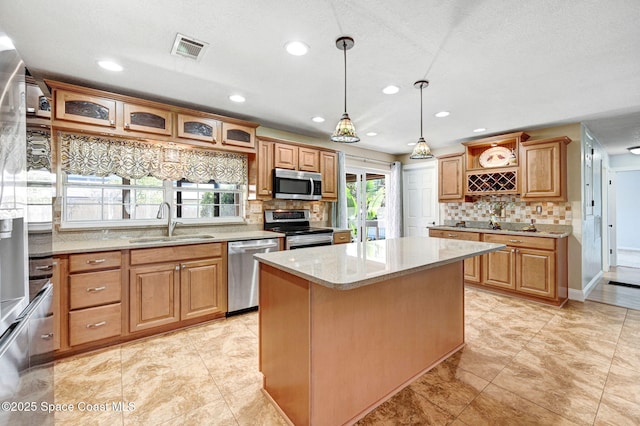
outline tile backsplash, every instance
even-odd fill
[[[572,225],[572,211],[570,202],[524,202],[517,196],[484,196],[474,202],[454,203],[441,203],[441,216],[444,221],[488,221],[493,213],[504,222],[527,223],[533,218],[538,224]]]

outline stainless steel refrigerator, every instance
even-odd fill
[[[53,415],[45,409],[53,402],[53,327],[51,274],[53,270],[51,251],[50,228],[37,238],[40,243],[30,251],[29,238],[29,222],[27,200],[27,150],[25,94],[25,66],[15,49],[3,39],[0,45],[0,425],[44,425],[53,424]],[[33,263],[30,271],[29,263],[30,257]],[[5,36],[0,27],[0,38]]]

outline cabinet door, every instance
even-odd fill
[[[123,108],[124,110],[124,126],[125,130],[164,135],[172,135],[172,114],[170,111],[128,103],[125,103]]]
[[[322,199],[337,199],[337,188],[338,184],[337,167],[337,153],[321,151],[320,154],[320,172],[322,176]]]
[[[279,143],[275,143],[274,148],[274,167],[279,168],[295,170],[299,169],[298,168],[298,146],[291,145]]]
[[[55,118],[61,120],[69,121],[107,127],[116,127],[116,101],[111,99],[69,92],[62,90],[56,90],[54,95],[55,97]]]
[[[59,350],[61,346],[62,318],[61,301],[61,287],[63,272],[66,268],[66,260],[58,258],[54,258],[53,263],[52,277],[51,278],[53,289],[52,313],[53,317],[53,350]]]
[[[181,274],[180,278],[181,290],[181,319],[185,320],[196,317],[218,313],[225,313],[227,308],[227,299],[225,266],[222,259],[205,260],[181,263]]]
[[[566,150],[566,144],[560,140],[556,142],[542,143],[538,143],[521,147],[522,179],[522,188],[521,195],[522,199],[533,200],[566,200],[566,192],[562,189],[566,187],[566,172],[563,168],[563,160],[565,156],[562,150]]]
[[[445,157],[438,160],[439,179],[438,183],[439,189],[439,202],[448,202],[464,200],[464,174],[463,170],[464,164],[464,154],[454,156]]]
[[[257,166],[257,195],[259,196],[272,197],[272,171],[274,167],[274,143],[266,141],[258,141]]]
[[[299,147],[298,152],[298,170],[302,171],[319,172],[320,168],[319,152],[318,150],[304,147]]]
[[[521,248],[516,250],[516,291],[527,294],[549,298],[555,298],[555,253],[548,251]]]
[[[130,331],[134,332],[176,322],[180,320],[179,309],[179,274],[180,266],[172,263],[143,267],[138,267],[130,269]]]
[[[505,289],[515,289],[515,263],[514,259],[515,253],[515,249],[508,247],[504,249],[484,255],[485,263],[482,269],[483,271],[483,282],[485,285],[497,287]]]
[[[212,118],[200,117],[183,114],[177,114],[178,125],[177,134],[178,138],[192,139],[215,143],[221,140],[222,131],[220,122]]]
[[[255,149],[255,129],[250,127],[234,124],[223,122],[222,125],[222,143],[226,145]]]
[[[464,259],[464,280],[469,282],[480,283],[481,281],[481,264],[482,256],[475,256],[475,257]]]

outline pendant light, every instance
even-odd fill
[[[345,76],[344,83],[344,112],[340,120],[337,125],[335,130],[330,139],[334,142],[345,143],[355,143],[360,141],[360,139],[356,133],[355,127],[351,121],[347,112],[347,76],[346,51],[350,49],[354,46],[354,40],[350,37],[341,37],[336,40],[336,48],[343,50],[344,56],[344,72]]]
[[[432,154],[429,147],[423,137],[423,108],[422,93],[422,89],[428,87],[429,83],[427,80],[419,80],[414,83],[414,87],[420,89],[420,105],[421,103],[420,112],[420,137],[418,141],[415,146],[413,151],[409,158],[412,159],[428,159],[433,158]]]

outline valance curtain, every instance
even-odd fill
[[[27,170],[46,170],[51,171],[51,150],[50,133],[48,132],[36,130],[28,130],[26,134],[27,146]]]
[[[152,176],[162,180],[179,180],[184,179],[196,183],[204,183],[214,180],[218,183],[231,184],[247,184],[248,165],[247,156],[243,154],[183,148],[177,145],[170,146],[152,143],[64,133],[60,132],[58,138],[61,148],[61,169],[68,174],[106,176],[114,174],[127,179],[137,179],[147,176]]]

